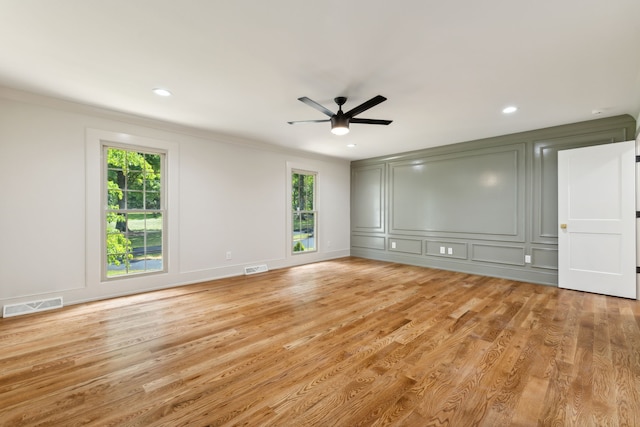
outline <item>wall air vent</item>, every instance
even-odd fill
[[[61,297],[52,298],[36,301],[12,304],[3,306],[3,317],[10,317],[20,315],[27,314],[49,310],[63,307],[63,298]]]
[[[244,271],[245,275],[250,275],[268,271],[268,269],[267,265],[256,265],[258,266],[254,266],[244,267]]]

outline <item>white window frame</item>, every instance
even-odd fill
[[[180,155],[179,144],[175,142],[117,132],[87,128],[85,147],[86,162],[85,167],[86,184],[85,199],[86,206],[85,261],[85,287],[96,287],[107,283],[118,287],[118,292],[135,292],[145,289],[155,289],[175,283],[180,277],[180,242],[178,233],[179,227],[179,194],[180,188],[179,177]],[[143,149],[140,151],[165,151],[165,169],[163,173],[166,215],[166,225],[163,237],[164,242],[163,252],[167,259],[163,265],[164,273],[125,275],[117,281],[104,279],[103,271],[107,264],[103,262],[103,247],[106,252],[105,234],[102,225],[106,198],[103,194],[103,166],[106,162],[103,158],[103,144],[110,145],[118,144],[128,149]]]
[[[318,182],[319,173],[316,171],[292,167],[289,168],[288,181],[289,190],[288,195],[288,208],[290,221],[288,229],[289,233],[289,249],[291,255],[299,255],[319,252],[318,227],[319,223],[318,202]],[[293,174],[312,175],[314,176],[313,196],[313,210],[309,210],[297,211],[292,209],[291,204],[293,192]],[[293,237],[294,235],[293,225],[295,221],[295,214],[312,213],[314,216],[314,229],[313,233],[314,245],[313,249],[301,251],[294,251],[295,245]]]

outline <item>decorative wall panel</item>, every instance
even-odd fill
[[[557,232],[558,228],[557,211],[557,200],[558,196],[557,189],[557,152],[561,150],[615,142],[621,142],[625,140],[626,134],[622,129],[615,132],[603,131],[580,135],[575,135],[556,138],[548,138],[533,141],[534,165],[533,163],[534,184],[533,195],[534,199],[533,222],[533,243],[548,243],[557,244]]]
[[[356,247],[372,249],[376,249],[385,250],[385,238],[383,237],[368,236],[352,235],[351,238],[351,246]]]
[[[471,244],[471,260],[478,261],[523,266],[525,265],[524,260],[525,251],[524,247],[506,246],[479,244]]]
[[[447,241],[437,240],[427,240],[425,243],[425,254],[431,256],[436,256],[446,258],[450,258],[467,259],[467,244],[465,243]]]
[[[524,174],[524,144],[515,144],[502,147],[463,152],[393,163],[390,167],[390,233],[427,233],[431,235],[456,234],[475,235],[493,239],[500,236],[509,240],[524,240],[523,221],[525,183]]]
[[[422,241],[413,239],[406,239],[388,238],[388,250],[395,252],[401,252],[422,255]]]
[[[352,195],[351,199],[352,207],[351,222],[353,231],[364,232],[385,232],[385,223],[384,196],[385,182],[384,165],[375,165],[359,168],[353,168],[351,177]]]
[[[352,255],[404,263],[548,284],[557,284],[557,154],[559,150],[624,141],[634,138],[636,127],[635,118],[625,115],[531,131],[352,162],[351,204],[352,232]],[[525,263],[525,255],[531,255],[531,263]]]
[[[558,270],[558,250],[553,248],[532,248],[531,252],[532,254],[532,266],[536,268],[541,268],[545,269]]]

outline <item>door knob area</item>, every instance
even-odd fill
[[[563,224],[565,223],[561,224],[560,223],[560,228],[564,230],[567,229],[567,224]]]

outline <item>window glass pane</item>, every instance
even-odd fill
[[[292,172],[292,234],[293,252],[296,253],[316,250],[316,226],[315,195],[316,173],[310,173]]]
[[[146,191],[159,191],[160,189],[161,180],[160,175],[156,175],[152,176],[147,175],[145,178],[145,183],[144,183]]]
[[[126,273],[133,256],[131,242],[127,237],[126,226],[126,214],[119,214],[107,213],[106,218],[107,226],[106,231],[107,253],[107,277],[115,275]]]
[[[315,175],[312,174],[308,175],[296,173],[292,173],[292,208],[295,210],[314,210],[314,187]]]
[[[107,152],[107,161],[110,168],[116,168],[123,169],[126,165],[126,150],[114,148],[109,148]]]
[[[109,168],[108,171],[108,181],[112,182],[117,183],[119,182],[118,177],[122,175],[122,173],[121,169],[115,169]]]
[[[158,251],[162,249],[162,231],[163,223],[161,213],[156,216],[149,215],[147,218],[146,225],[147,252]]]
[[[143,153],[138,153],[131,151],[126,151],[126,163],[129,171],[139,171],[143,170],[145,161]]]
[[[304,210],[314,210],[314,181],[315,175],[304,175],[304,187],[303,185],[304,193]]]
[[[301,213],[295,212],[293,220],[293,241],[294,245],[293,248],[294,252],[298,252],[315,250],[315,213]]]
[[[161,171],[160,164],[161,166],[162,156],[159,154],[153,154],[147,153],[143,155],[147,165],[146,170],[155,173],[159,176]]]
[[[160,193],[158,192],[146,192],[145,195],[145,209],[159,209],[160,207]]]
[[[127,189],[132,190],[143,190],[144,181],[143,177],[143,173],[138,171],[130,171],[127,176],[126,185],[127,183]]]
[[[144,255],[146,243],[145,240],[146,222],[144,213],[130,213],[128,216],[127,226],[128,234],[132,244],[132,253],[136,256]]]
[[[147,253],[144,260],[145,260],[146,270],[163,270],[163,266],[162,251],[153,251]]]
[[[126,189],[126,181],[125,176],[122,170],[108,170],[108,180],[110,187],[117,188],[123,191]]]
[[[124,194],[122,190],[114,183],[108,180],[108,188],[107,201],[108,209],[119,209],[121,206],[124,207],[124,202],[123,198]]]
[[[143,209],[144,205],[143,192],[139,191],[128,191],[125,193],[126,201],[126,209]]]
[[[299,174],[293,173],[292,174],[292,183],[291,187],[292,191],[291,196],[291,208],[294,212],[298,209],[299,205],[298,201],[299,197],[299,185],[298,187]]]

